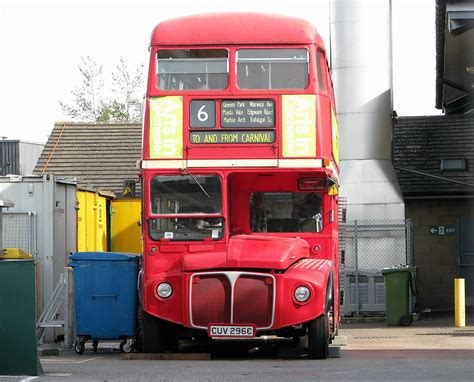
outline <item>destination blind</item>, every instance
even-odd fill
[[[275,126],[275,109],[273,100],[263,99],[257,99],[253,100],[223,100],[221,104],[221,127],[226,128],[271,128]]]
[[[275,142],[275,131],[261,131],[253,130],[251,131],[196,131],[190,133],[190,143],[195,144],[267,144]]]

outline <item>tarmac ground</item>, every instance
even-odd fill
[[[452,311],[424,313],[416,318],[410,326],[387,326],[384,317],[346,317],[342,319],[338,337],[334,340],[329,360],[310,360],[305,353],[292,347],[290,342],[277,344],[258,342],[247,344],[235,342],[215,343],[210,347],[200,348],[192,344],[181,344],[179,353],[156,358],[144,358],[138,353],[130,353],[132,357],[120,353],[118,348],[119,342],[100,342],[97,354],[93,352],[91,343],[87,343],[85,353],[79,356],[72,350],[61,350],[49,345],[40,347],[39,352],[44,372],[40,377],[10,376],[0,376],[0,382],[37,380],[42,381],[97,381],[112,380],[129,381],[133,380],[192,381],[240,381],[245,380],[274,381],[287,381],[291,379],[300,381],[329,380],[341,380],[366,381],[370,380],[405,381],[421,380],[430,381],[473,381],[474,371],[474,309],[466,311],[466,327],[454,327],[454,315]]]

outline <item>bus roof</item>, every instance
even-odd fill
[[[267,44],[316,44],[323,47],[323,41],[314,26],[304,19],[272,14],[246,13],[215,13],[181,17],[160,22],[154,29],[151,39],[151,45],[163,45],[167,46],[182,45],[194,45]]]

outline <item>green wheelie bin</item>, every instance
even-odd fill
[[[412,311],[410,308],[413,298],[416,294],[416,268],[411,266],[399,266],[401,267],[390,268],[382,270],[382,273],[384,277],[386,300],[386,323],[390,326],[407,326],[411,324],[413,320]]]
[[[42,373],[42,368],[37,355],[36,322],[35,295],[35,264],[34,260],[16,259],[10,258],[6,260],[0,260],[0,375],[38,375]]]

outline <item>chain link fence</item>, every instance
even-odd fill
[[[4,248],[18,248],[27,253],[32,254],[35,260],[38,252],[37,241],[37,219],[36,212],[3,212],[2,240]]]
[[[382,269],[402,265],[413,265],[413,228],[410,220],[355,220],[340,224],[341,286],[344,296],[341,310],[346,316],[370,313],[385,312],[385,294],[384,279],[382,273]]]

